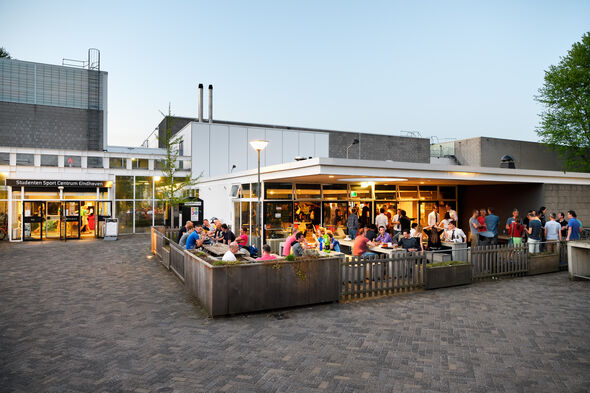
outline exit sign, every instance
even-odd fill
[[[351,191],[351,197],[356,197],[358,196],[357,191]]]

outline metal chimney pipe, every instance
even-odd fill
[[[212,119],[213,107],[213,102],[212,104],[213,96],[213,87],[211,84],[208,86],[209,100],[209,104],[208,111],[209,115],[208,120],[209,118],[209,123],[212,123],[213,117]]]
[[[200,83],[198,86],[198,120],[199,122],[203,122],[203,84]]]

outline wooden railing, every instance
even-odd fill
[[[343,300],[376,296],[411,291],[424,286],[424,271],[427,260],[425,254],[415,253],[400,253],[392,256],[380,255],[373,257],[349,257],[342,263],[342,283],[341,294]]]
[[[181,281],[185,281],[184,253],[185,248],[176,243],[170,240],[169,258],[170,264],[170,269]]]
[[[528,249],[526,244],[516,246],[494,245],[471,248],[470,257],[473,268],[473,280],[478,280],[493,277],[505,276],[514,277],[526,275],[528,268]]]

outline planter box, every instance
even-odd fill
[[[470,284],[472,281],[472,264],[464,264],[462,265],[457,265],[433,267],[426,267],[425,272],[425,289],[433,289],[447,287]]]
[[[534,275],[555,272],[559,272],[559,256],[558,252],[553,254],[541,255],[529,255],[528,262],[528,270],[527,275]]]
[[[194,254],[185,251],[184,257],[185,269],[185,284],[190,293],[198,299],[211,317],[313,304],[338,301],[340,296],[341,264],[344,259],[344,254],[316,259],[302,258],[296,261],[285,261],[284,257],[271,262],[236,265],[215,266]]]

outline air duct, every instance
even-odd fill
[[[203,84],[199,84],[198,87],[198,120],[199,122],[203,122]]]
[[[211,84],[208,86],[209,100],[208,114],[208,119],[209,123],[212,123],[213,117],[212,119],[213,105],[212,101],[213,99],[213,87]]]

